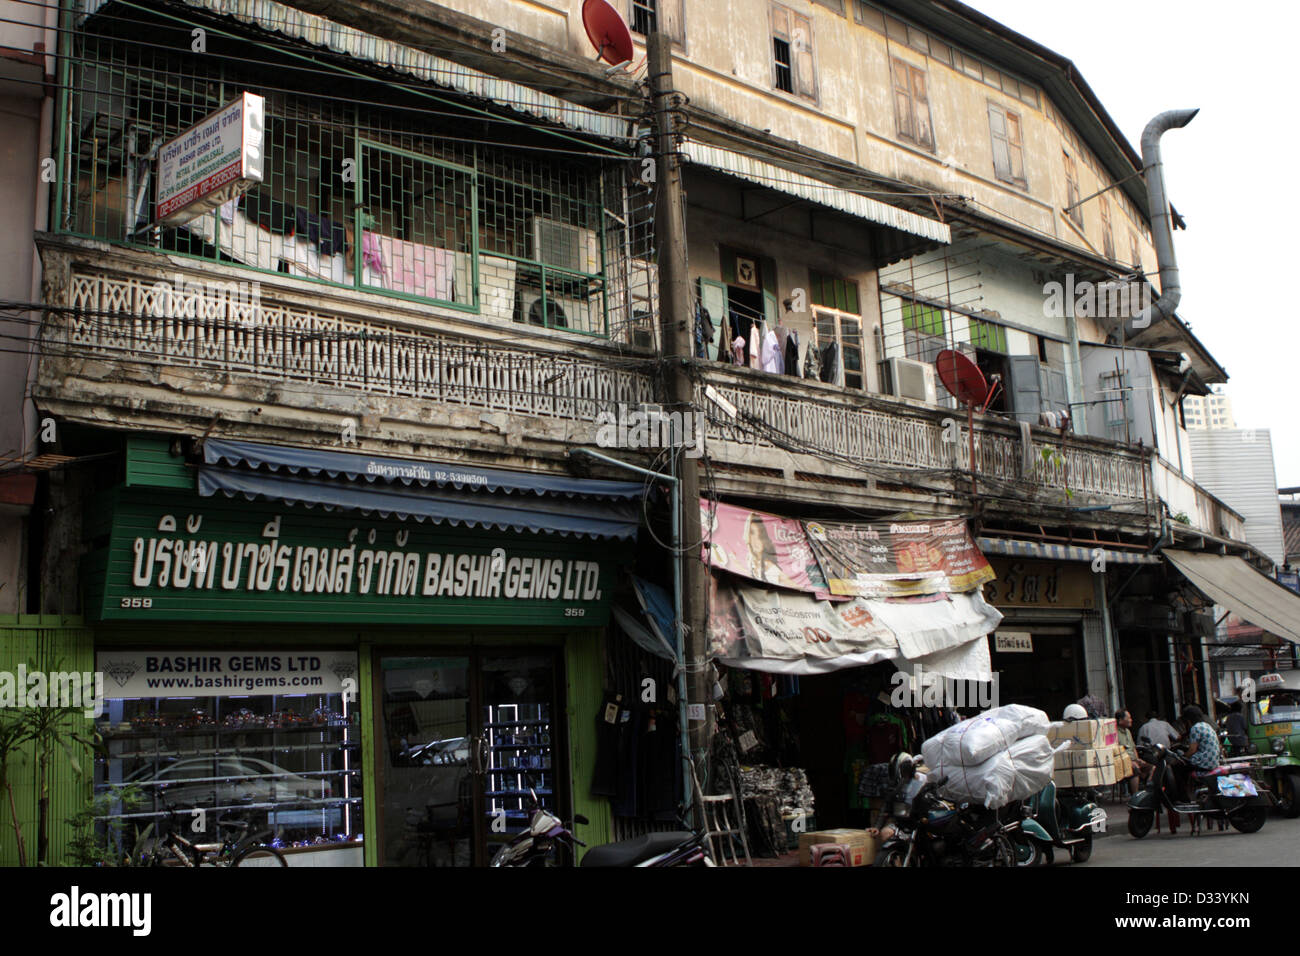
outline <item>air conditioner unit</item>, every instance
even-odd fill
[[[599,332],[598,298],[584,300],[548,293],[544,307],[541,289],[525,288],[519,291],[515,321],[532,325],[586,332]]]
[[[894,396],[936,404],[937,398],[934,367],[928,363],[900,357],[887,359],[891,392]]]
[[[576,273],[597,274],[601,272],[601,260],[597,233],[593,230],[535,216],[532,225],[532,252],[534,260],[561,269]]]

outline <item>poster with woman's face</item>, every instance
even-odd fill
[[[800,522],[702,499],[700,503],[706,553],[703,559],[716,568],[773,586],[823,594],[827,594],[827,586]]]

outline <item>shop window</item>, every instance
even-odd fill
[[[773,46],[773,84],[776,89],[811,100],[816,101],[817,93],[813,54],[813,37],[811,20],[779,4],[773,4],[771,11]]]
[[[899,59],[894,59],[892,64],[897,130],[899,138],[913,143],[925,149],[933,151],[935,147],[927,89],[926,72]]]
[[[118,792],[125,786],[139,791],[141,800],[133,806],[118,802],[110,812],[123,823],[122,838],[129,844],[136,832],[162,833],[179,822],[189,840],[216,841],[228,832],[217,822],[238,820],[273,831],[266,841],[283,850],[330,851],[329,865],[361,865],[362,815],[362,765],[359,748],[358,705],[340,693],[270,694],[257,692],[266,685],[291,686],[284,671],[224,673],[161,678],[188,695],[199,680],[225,680],[232,691],[251,691],[210,696],[109,698],[98,729],[104,741],[103,756],[96,761],[96,792]],[[317,682],[338,686],[336,675],[322,671]],[[231,657],[203,653],[202,660]],[[145,849],[123,844],[122,851]],[[143,665],[132,680],[140,681]]]

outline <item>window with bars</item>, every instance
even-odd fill
[[[818,98],[813,55],[813,41],[812,24],[809,17],[796,13],[781,4],[773,4],[771,8],[773,63],[773,82],[775,89],[814,101]]]
[[[658,0],[631,0],[631,29],[635,32],[644,36],[648,36],[658,31]]]
[[[932,152],[935,147],[927,89],[926,71],[895,58],[892,63],[894,94],[898,136]]]
[[[1008,351],[1005,327],[992,322],[972,317],[969,321],[970,335],[970,344],[976,348],[1005,353]]]
[[[408,298],[432,301],[504,322],[518,322],[597,335],[608,335],[607,269],[626,231],[606,204],[621,205],[623,177],[590,162],[571,161],[527,148],[527,135],[518,149],[474,141],[469,117],[362,79],[330,78],[275,59],[265,46],[247,46],[245,57],[193,58],[88,31],[76,35],[58,228],[62,231]],[[266,101],[264,180],[237,199],[176,226],[154,225],[156,148],[244,92],[262,93]]]

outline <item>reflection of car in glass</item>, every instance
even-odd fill
[[[403,754],[409,766],[454,765],[467,763],[469,756],[469,741],[465,736],[434,741],[409,747]]]
[[[1290,671],[1285,674],[1279,673],[1266,674],[1256,681],[1255,701],[1245,702],[1248,737],[1253,750],[1257,753],[1274,756],[1274,762],[1263,770],[1266,781],[1274,788],[1279,808],[1289,817],[1300,816],[1300,672]]]
[[[164,789],[168,800],[175,807],[227,807],[247,804],[282,803],[331,797],[331,788],[328,782],[298,775],[260,759],[242,756],[188,758],[173,760],[163,767],[147,766],[132,774],[126,782],[142,786],[148,792]]]

